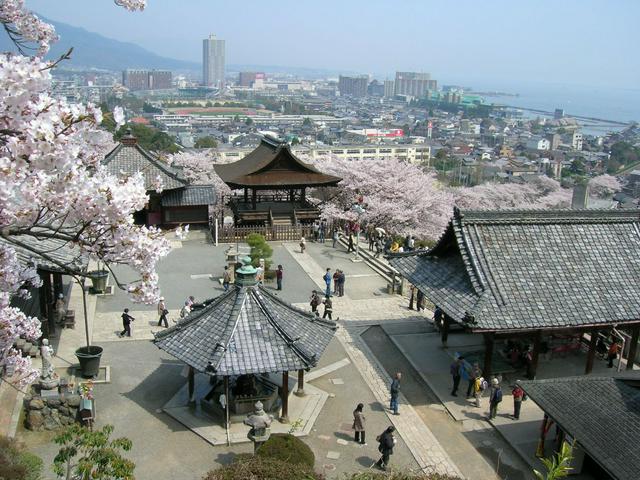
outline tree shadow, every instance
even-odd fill
[[[343,432],[334,432],[335,437],[337,437],[337,438],[349,441],[353,441],[354,440],[353,436]]]
[[[215,463],[223,465],[228,465],[234,462],[238,456],[238,454],[234,452],[228,452],[224,453],[219,453],[216,457]]]
[[[375,412],[385,412],[386,410],[384,406],[379,402],[377,401],[376,401],[368,403],[370,411]]]

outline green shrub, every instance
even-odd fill
[[[314,472],[311,467],[301,464],[293,464],[276,459],[259,456],[248,456],[238,456],[235,462],[211,471],[205,476],[203,480],[323,480],[323,476]]]
[[[40,480],[43,468],[43,461],[37,456],[26,450],[23,445],[12,439],[5,437],[0,437],[0,479],[15,480]]]
[[[246,243],[251,247],[250,254],[249,254],[252,260],[252,264],[254,267],[258,267],[260,258],[265,259],[265,271],[269,271],[272,263],[271,258],[273,251],[271,247],[266,241],[263,235],[256,233],[251,233],[246,238]]]
[[[263,444],[257,451],[257,456],[272,458],[293,464],[301,464],[313,468],[315,461],[315,456],[309,447],[300,439],[290,434],[272,434],[268,441]]]

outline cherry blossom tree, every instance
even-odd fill
[[[621,190],[622,186],[616,177],[606,174],[592,178],[589,183],[590,191],[593,196],[600,198],[610,198],[615,193]]]
[[[333,156],[325,156],[313,162],[321,171],[341,177],[342,181],[329,199],[319,204],[325,217],[355,221],[358,215],[350,209],[361,197],[366,212],[360,216],[361,221],[398,234],[412,233],[417,236],[432,239],[438,238],[445,226],[452,211],[453,196],[436,178],[435,174],[425,172],[418,166],[396,159],[378,159],[346,160]]]
[[[167,159],[168,163],[182,169],[185,177],[190,183],[197,184],[206,184],[214,186],[218,200],[218,205],[222,205],[223,199],[231,193],[229,187],[223,182],[215,171],[214,165],[221,162],[214,149],[200,149],[196,151],[190,150],[171,155]]]
[[[531,209],[536,208],[565,208],[571,205],[571,191],[560,187],[560,183],[546,176],[539,176],[534,180],[525,184],[509,183],[502,184],[494,183],[486,183],[472,187],[457,187],[451,189],[455,199],[455,205],[463,209],[490,209],[513,208]]]
[[[51,70],[56,64],[44,62],[42,58],[56,37],[54,29],[26,10],[22,0],[5,0],[0,3],[0,20],[11,38],[23,53],[29,43],[36,43],[38,48],[35,56],[0,54],[0,235],[3,241],[0,247],[0,366],[15,366],[15,377],[23,385],[33,380],[38,374],[13,346],[19,336],[36,340],[40,335],[39,321],[10,306],[12,295],[27,295],[28,288],[41,284],[36,272],[37,263],[28,266],[18,263],[15,247],[31,251],[34,259],[43,259],[58,266],[76,278],[86,275],[78,266],[61,264],[50,252],[34,246],[38,242],[24,240],[54,239],[106,264],[127,264],[139,273],[140,279],[128,284],[117,284],[127,290],[134,301],[152,303],[159,295],[156,262],[169,251],[169,244],[157,229],[134,225],[132,213],[145,207],[148,200],[141,175],[118,177],[108,174],[100,163],[111,141],[110,136],[96,127],[102,122],[102,110],[92,105],[77,105],[51,96]],[[143,9],[145,2],[117,0],[117,4],[131,10]],[[114,112],[115,121],[123,121],[120,110]]]
[[[327,155],[314,160],[304,159],[322,171],[341,177],[343,181],[326,199],[316,193],[324,216],[352,221],[358,218],[351,208],[361,197],[366,211],[359,219],[396,234],[413,234],[420,238],[432,241],[437,240],[442,233],[452,213],[454,205],[468,209],[531,208],[552,208],[569,207],[571,199],[571,191],[561,188],[559,182],[544,176],[538,177],[534,181],[524,184],[509,183],[505,184],[488,183],[472,187],[448,187],[439,182],[434,173],[425,171],[419,166],[395,159],[383,159],[349,160]]]

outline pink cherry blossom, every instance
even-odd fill
[[[606,174],[592,178],[589,184],[590,191],[593,196],[601,198],[610,198],[615,193],[621,190],[622,186],[616,177]]]

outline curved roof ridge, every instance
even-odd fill
[[[555,223],[583,223],[587,222],[598,223],[621,223],[640,222],[640,211],[625,209],[519,209],[511,208],[487,210],[462,210],[455,208],[454,213],[454,219],[458,219],[464,224],[476,223],[497,224]]]

